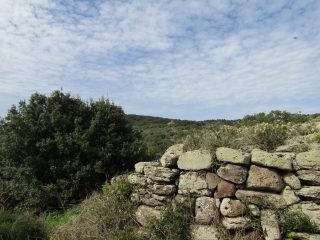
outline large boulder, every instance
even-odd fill
[[[177,163],[179,169],[185,170],[189,170],[193,171],[209,169],[212,167],[213,161],[213,157],[210,151],[201,149],[200,150],[188,151],[181,154]]]
[[[297,190],[301,188],[301,183],[298,177],[292,173],[286,173],[283,177],[283,179],[285,183],[286,184],[292,188],[292,189]]]
[[[247,190],[238,190],[235,194],[238,199],[260,206],[265,207],[267,206],[273,208],[281,209],[286,207],[287,205],[285,200],[282,195],[278,194],[264,192]]]
[[[160,211],[148,206],[140,205],[137,210],[135,215],[137,222],[141,224],[143,226],[147,226],[149,221],[152,219],[157,219],[158,221],[161,217],[161,213]]]
[[[211,172],[207,172],[206,175],[206,179],[207,185],[209,190],[214,190],[216,189],[218,184],[221,182],[221,178],[216,174]]]
[[[220,240],[220,232],[218,228],[214,225],[202,225],[194,224],[190,226],[191,239],[194,240]]]
[[[220,167],[217,171],[218,176],[226,180],[237,184],[241,184],[245,182],[246,180],[247,174],[248,172],[246,168],[237,165],[231,164],[227,164],[225,165]]]
[[[233,183],[226,181],[223,180],[218,184],[216,192],[214,193],[214,197],[219,199],[222,198],[228,197],[232,197],[234,196],[236,191],[236,187]]]
[[[206,175],[205,173],[195,172],[185,172],[180,174],[179,181],[178,193],[181,194],[188,195],[192,195],[209,196],[211,193],[211,191],[207,189]]]
[[[294,162],[294,168],[297,170],[305,169],[316,170],[320,170],[320,150],[310,150],[312,151],[304,152],[297,154],[296,159]]]
[[[292,170],[292,161],[294,160],[295,154],[293,153],[282,153],[278,152],[274,153],[269,153],[265,151],[259,149],[255,149],[253,150],[252,151],[252,155],[251,162],[258,165],[275,168],[283,170],[290,171]]]
[[[185,148],[183,144],[177,144],[168,148],[163,155],[160,160],[161,165],[164,167],[173,167],[177,165],[177,162],[180,156],[184,151],[184,147]]]
[[[144,172],[147,177],[154,181],[163,182],[172,182],[176,179],[179,174],[179,170],[162,167],[150,166],[145,166],[144,168]]]
[[[265,240],[281,240],[281,234],[279,225],[276,213],[274,211],[270,210],[262,210],[261,213],[261,225],[265,238]]]
[[[238,150],[233,149],[224,147],[218,147],[216,151],[216,156],[218,161],[233,163],[243,165],[249,165],[250,163],[251,155],[247,153],[244,153]]]
[[[301,197],[303,198],[316,200],[320,200],[320,186],[305,186],[298,190],[297,189],[296,194]]]
[[[230,217],[235,217],[242,216],[245,214],[246,210],[246,206],[239,200],[235,200],[228,198],[224,198],[221,203],[220,207],[220,211],[223,216]]]
[[[215,199],[210,197],[200,197],[196,199],[195,210],[195,222],[198,224],[202,224],[206,225],[214,223],[214,224],[218,224],[219,222],[219,218],[220,214],[218,209],[216,206]]]
[[[251,227],[252,225],[251,219],[247,217],[235,217],[231,218],[227,217],[224,217],[222,220],[222,225],[228,230],[243,230]]]
[[[298,172],[297,170],[298,177],[300,180],[309,185],[320,185],[320,171],[312,170],[299,170]]]
[[[149,162],[140,162],[136,163],[134,167],[136,172],[139,173],[144,174],[144,168],[147,166],[157,166],[161,165],[157,162],[153,161]]]
[[[251,165],[249,172],[249,176],[247,182],[247,187],[250,189],[260,190],[271,191],[279,192],[284,188],[284,184],[282,178],[275,170],[263,167],[260,167],[255,165]]]
[[[310,218],[316,225],[319,232],[320,232],[320,205],[317,204],[313,202],[301,202],[297,204],[295,204],[289,207],[290,210],[296,212],[301,212],[310,217]]]

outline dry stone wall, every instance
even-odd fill
[[[193,240],[205,240],[220,239],[218,228],[222,227],[229,231],[248,229],[252,228],[254,221],[260,220],[266,240],[276,240],[282,238],[276,213],[277,209],[287,208],[294,211],[301,211],[307,215],[317,224],[320,233],[320,150],[315,150],[294,154],[291,147],[281,146],[275,153],[270,153],[257,149],[248,152],[222,147],[218,148],[214,155],[206,150],[186,151],[182,143],[170,147],[164,154],[159,162],[140,162],[135,165],[135,173],[129,174],[128,179],[130,183],[142,186],[132,194],[131,199],[140,204],[136,214],[137,221],[144,227],[150,218],[161,218],[160,211],[170,204],[187,200],[194,200],[194,224],[190,227]],[[297,233],[297,239],[320,239],[320,235],[305,233]],[[214,160],[220,164],[217,170],[213,170]]]

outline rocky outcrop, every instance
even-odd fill
[[[237,150],[229,148],[223,147],[219,147],[218,149],[217,147],[216,156],[218,161],[226,162],[231,163],[243,165],[248,165],[250,164],[251,154],[241,152],[240,150]]]
[[[178,164],[178,168],[182,170],[187,170],[194,171],[210,169],[212,167],[213,161],[213,157],[209,150],[195,150],[193,151],[188,151],[181,154],[177,163]]]

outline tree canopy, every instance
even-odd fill
[[[18,106],[12,106],[5,117],[0,121],[0,199],[0,203],[7,208],[26,207],[38,210],[63,207],[67,204],[78,200],[103,183],[108,178],[112,177],[115,173],[132,168],[134,164],[144,156],[144,148],[139,135],[128,123],[121,108],[103,98],[97,101],[83,102],[80,98],[76,98],[67,93],[60,91],[54,91],[49,97],[37,93],[32,95],[28,102],[22,100]]]

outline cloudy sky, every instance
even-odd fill
[[[36,92],[48,94],[56,89],[62,89],[86,100],[91,97],[97,99],[103,95],[122,107],[128,113],[197,120],[223,118],[233,119],[247,114],[276,109],[307,113],[320,112],[320,0],[314,0],[160,0],[154,1],[130,0],[0,0],[0,116],[4,116],[10,106]]]

